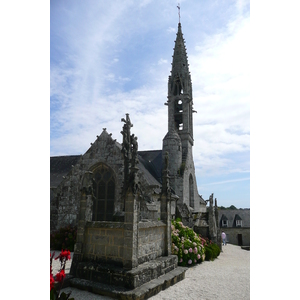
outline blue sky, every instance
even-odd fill
[[[50,156],[83,154],[105,127],[120,143],[122,139],[120,132],[122,127],[121,118],[128,112],[133,124],[132,132],[138,137],[139,150],[161,149],[163,138],[167,132],[167,108],[164,104],[167,99],[167,82],[171,69],[172,58],[178,23],[178,1],[147,1],[66,1],[50,0]],[[212,192],[218,200],[218,205],[227,206],[234,205],[239,208],[250,208],[250,34],[250,1],[207,1],[187,0],[180,2],[180,10],[182,29],[186,44],[193,86],[194,116],[194,145],[193,152],[199,194],[207,199]]]

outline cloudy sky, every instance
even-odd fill
[[[153,0],[77,1],[67,1],[50,0],[50,156],[84,154],[104,128],[116,139],[121,142],[122,117],[128,112],[133,124],[132,133],[138,136],[139,150],[162,149],[162,140],[167,132],[167,108],[164,104],[167,100],[167,82],[171,69],[173,50],[178,24],[178,0],[157,1]],[[198,191],[206,200],[212,192],[218,200],[218,205],[227,206],[234,205],[239,208],[250,208],[250,56],[250,4],[248,0],[186,0],[180,2],[180,14],[183,34],[186,44],[193,86],[194,116],[194,141],[193,154],[195,163]]]

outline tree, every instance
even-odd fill
[[[237,208],[233,205],[232,204],[229,208],[229,209],[236,210]]]

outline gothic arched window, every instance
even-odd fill
[[[112,221],[114,209],[115,187],[115,180],[113,175],[113,171],[107,166],[102,164],[94,170],[94,192],[93,215],[93,221]]]
[[[189,206],[193,208],[194,208],[194,183],[192,175],[190,173],[189,180]]]

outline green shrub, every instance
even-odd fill
[[[219,256],[220,254],[220,249],[218,245],[214,243],[213,242],[212,247],[214,252],[215,258]]]
[[[214,243],[210,243],[205,245],[205,260],[210,261],[208,260],[213,260],[218,257],[220,253],[220,249],[218,245]]]
[[[213,252],[211,248],[212,247],[206,246],[205,249],[205,260],[208,261],[213,260]]]
[[[50,234],[50,247],[52,250],[56,250],[67,249],[72,252],[74,251],[74,246],[76,242],[77,232],[77,226],[74,227],[70,225],[65,227],[64,227]]]

